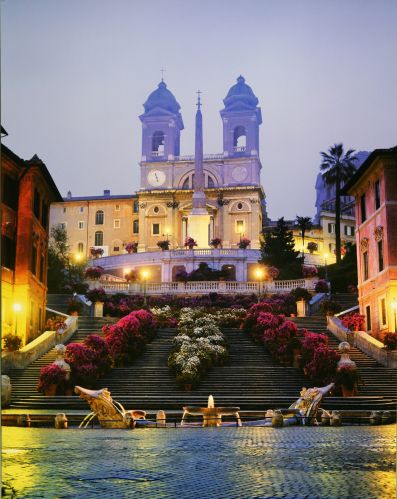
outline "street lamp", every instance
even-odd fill
[[[22,308],[21,304],[17,303],[15,303],[13,304],[13,308],[15,315],[15,332],[16,336],[18,332],[18,314],[22,309]]]
[[[261,268],[256,268],[254,274],[259,283],[258,296],[258,304],[260,301],[262,284],[263,279],[265,274],[263,269]]]
[[[397,299],[393,299],[392,303],[391,304],[392,309],[394,313],[394,332],[397,333]]]
[[[146,307],[147,305],[147,297],[146,293],[147,289],[147,280],[149,276],[149,272],[147,270],[143,270],[141,273],[141,275],[143,279],[143,285],[144,283],[143,289],[144,297],[143,306]]]

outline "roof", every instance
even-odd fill
[[[180,106],[175,97],[167,88],[167,86],[163,80],[158,84],[158,88],[151,93],[146,101],[143,105],[146,113],[156,108],[163,109],[176,114],[180,111]]]
[[[240,75],[237,79],[237,83],[230,88],[227,95],[223,101],[225,105],[225,109],[255,109],[258,103],[258,98],[254,94],[250,86],[245,83],[244,77]]]
[[[63,200],[64,202],[85,201],[91,201],[100,200],[105,201],[109,200],[126,199],[135,199],[138,197],[137,194],[129,194],[127,195],[113,195],[103,196],[105,195],[97,196],[86,196],[68,197],[64,197]]]
[[[397,159],[397,146],[387,149],[375,149],[367,158],[360,167],[354,174],[351,178],[345,185],[341,191],[341,195],[349,195],[350,191],[371,166],[376,159],[383,156],[389,157],[393,157]]]
[[[12,160],[21,168],[23,177],[31,167],[37,167],[41,172],[42,176],[46,182],[49,187],[51,191],[54,195],[55,201],[63,201],[62,197],[51,175],[44,162],[35,154],[30,160],[23,160],[10,149],[2,143],[1,146],[1,152]]]

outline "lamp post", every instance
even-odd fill
[[[258,294],[258,304],[260,301],[261,293],[263,277],[264,277],[264,270],[261,268],[257,268],[255,271],[255,276],[258,281],[259,285]]]
[[[22,308],[21,304],[17,303],[14,303],[13,308],[15,315],[15,333],[17,336],[18,332],[18,314],[22,309]]]
[[[329,257],[328,253],[326,253],[324,254],[325,270],[325,278],[327,282],[328,280],[328,270],[327,265],[328,255]]]
[[[391,306],[394,313],[394,332],[397,333],[397,300],[396,298],[392,300]]]
[[[144,297],[143,306],[146,307],[147,307],[147,293],[146,295],[147,289],[147,279],[149,275],[149,273],[147,270],[143,270],[141,274],[143,279],[143,291]]]

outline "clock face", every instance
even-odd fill
[[[153,170],[148,173],[148,174],[147,178],[150,185],[154,187],[158,187],[164,184],[165,180],[166,180],[166,176],[164,172],[160,170]]]
[[[242,166],[237,166],[239,167],[234,168],[232,172],[232,176],[235,181],[240,182],[244,180],[246,178],[247,174],[247,170],[246,168]]]

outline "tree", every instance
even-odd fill
[[[282,279],[295,278],[301,276],[301,269],[302,259],[299,255],[300,252],[295,250],[295,244],[292,231],[289,231],[286,223],[283,217],[277,221],[277,227],[271,232],[265,233],[265,240],[261,247],[261,259],[258,261],[268,266],[276,266],[280,271],[279,277]]]
[[[359,159],[354,154],[355,150],[350,149],[344,154],[343,144],[339,143],[329,148],[328,152],[322,152],[320,153],[323,159],[320,168],[321,171],[326,184],[333,186],[335,186],[335,228],[336,250],[336,260],[338,264],[341,260],[341,248],[340,225],[341,208],[340,201],[340,192],[342,184],[349,180],[355,171],[356,168],[354,163]]]
[[[304,258],[305,238],[305,233],[311,229],[313,224],[310,217],[306,217],[296,216],[296,219],[297,225],[301,232],[302,240],[302,245],[303,249],[302,254],[303,264],[304,262]]]

